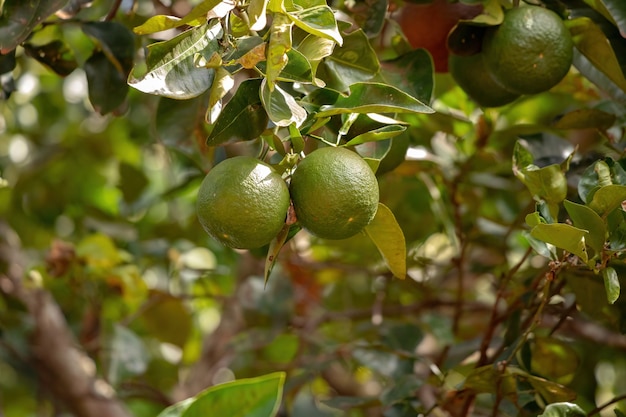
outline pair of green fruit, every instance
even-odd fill
[[[496,107],[510,103],[522,95],[539,93],[550,89],[560,82],[569,71],[573,58],[573,43],[570,33],[559,16],[551,10],[536,6],[525,6],[514,8],[506,12],[503,22],[498,26],[488,28],[484,34],[481,52],[466,56],[452,54],[449,61],[450,73],[460,87],[482,107]]]
[[[199,220],[206,232],[226,246],[243,249],[252,249],[268,244],[283,229],[291,201],[300,225],[316,236],[328,239],[343,239],[355,235],[371,222],[378,208],[379,192],[377,179],[367,163],[357,154],[344,148],[327,148],[316,149],[298,163],[288,186],[284,179],[269,165],[252,157],[242,156],[230,158],[220,163],[207,174],[198,190],[197,211]]]

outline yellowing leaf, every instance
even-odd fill
[[[406,244],[404,235],[391,210],[380,202],[374,219],[364,230],[376,246],[383,257],[388,267],[395,276],[403,280],[406,276]]]

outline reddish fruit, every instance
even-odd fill
[[[450,31],[460,20],[471,19],[481,13],[482,5],[468,5],[460,3],[452,3],[447,0],[434,0],[431,4],[421,4],[407,3],[398,11],[393,14],[393,18],[398,22],[409,42],[413,48],[423,48],[429,51],[432,56],[436,72],[448,72],[448,57],[447,38]]]

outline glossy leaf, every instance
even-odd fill
[[[261,86],[261,99],[264,107],[271,121],[278,126],[287,127],[293,123],[299,127],[305,120],[307,116],[307,111],[294,100],[296,99],[276,84],[272,92],[271,88],[267,79],[263,79]]]
[[[248,17],[250,24],[250,30],[259,31],[265,28],[267,21],[266,13],[267,7],[269,0],[251,0],[247,9]]]
[[[404,234],[393,214],[390,209],[381,203],[379,203],[377,212],[371,223],[365,228],[365,232],[375,244],[393,275],[401,279],[406,278],[406,246]]]
[[[270,92],[274,90],[274,86],[278,77],[287,64],[288,60],[287,53],[292,47],[292,30],[293,22],[284,14],[275,14],[272,23],[270,30],[270,35],[269,46],[266,52],[267,54],[266,77],[264,82],[266,82]]]
[[[626,38],[626,4],[619,0],[583,0],[589,5],[604,16],[608,20],[615,24],[621,32],[622,36]]]
[[[357,83],[350,86],[350,93],[348,97],[343,96],[339,96],[334,104],[322,106],[315,117],[322,117],[345,113],[434,113],[433,109],[413,97],[398,89],[389,85],[377,83]]]
[[[208,90],[212,86],[215,70],[195,66],[195,58],[197,53],[208,60],[219,49],[218,40],[222,35],[221,25],[217,22],[211,25],[204,25],[185,32],[168,41],[156,43],[148,46],[148,55],[146,59],[147,73],[140,75],[133,73],[129,78],[129,84],[142,92],[177,99],[187,99],[195,97]]]
[[[277,80],[281,81],[305,83],[313,83],[313,73],[311,64],[307,58],[307,57],[297,50],[291,49],[286,53],[287,63],[278,75]],[[263,72],[266,72],[266,62],[259,62],[256,67]]]
[[[345,146],[352,146],[368,142],[376,141],[380,141],[392,138],[402,133],[406,130],[406,127],[397,125],[389,125],[383,127],[366,132],[355,137],[345,144]]]
[[[616,185],[612,184],[599,188],[593,195],[592,199],[587,205],[601,216],[605,218],[613,210],[621,206],[626,199],[626,186],[622,185]]]
[[[78,66],[78,64],[70,49],[61,40],[56,40],[44,45],[37,46],[27,43],[23,45],[26,54],[52,70],[57,74],[61,76],[66,76],[73,72]],[[0,74],[6,72],[0,68]]]
[[[333,11],[328,5],[316,5],[315,6],[294,11],[290,11],[288,15],[294,24],[306,32],[317,36],[335,41],[337,44],[342,45],[343,39],[339,32]]]
[[[434,70],[432,60],[428,52],[424,49],[416,49],[392,61],[381,62],[383,78],[390,84],[404,91],[424,103],[430,103],[432,97],[434,86]]]
[[[618,275],[616,271],[613,267],[608,267],[602,270],[602,274],[607,297],[608,304],[614,304],[618,299],[620,295],[620,283]]]
[[[285,373],[278,372],[259,377],[242,379],[213,386],[197,395],[190,400],[186,400],[182,406],[176,405],[169,407],[162,412],[158,417],[202,417],[208,415],[216,415],[234,417],[274,417],[277,413],[281,402]]]
[[[150,18],[141,25],[134,28],[133,30],[136,34],[141,35],[150,34],[194,23],[206,22],[207,17],[207,13],[222,3],[230,3],[234,9],[234,4],[227,1],[217,0],[205,0],[194,7],[191,11],[182,18],[162,15],[157,15]]]
[[[241,83],[235,94],[224,107],[207,139],[207,145],[214,146],[230,142],[250,140],[257,139],[267,127],[269,119],[267,113],[263,107],[260,95],[261,79],[248,79]]]
[[[376,53],[370,44],[368,38],[362,30],[357,30],[344,36],[344,42],[341,47],[335,46],[331,55],[326,58],[318,68],[317,76],[325,82],[328,88],[343,92],[348,91],[351,85],[358,83],[372,80],[378,73],[380,69],[380,65]]]
[[[35,1],[13,0],[5,0],[0,3],[1,7],[0,22],[0,54],[7,54],[28,38],[32,31],[42,22],[66,4],[68,0],[41,0]]]
[[[585,239],[588,234],[586,230],[579,229],[571,225],[559,223],[551,224],[540,224],[534,227],[531,231],[531,236],[537,239],[553,245],[557,247],[565,250],[577,256],[586,263],[588,260],[588,255],[586,249]]]
[[[587,415],[578,405],[571,403],[565,402],[556,403],[550,404],[546,407],[543,413],[538,416],[540,417],[584,417]]]
[[[385,24],[385,19],[388,8],[388,0],[369,0],[362,3],[356,3],[351,9],[355,20],[358,26],[361,27],[368,37],[374,37],[381,33]]]
[[[623,91],[626,91],[626,80],[613,50],[601,29],[590,19],[585,17],[578,18],[566,21],[576,48],[599,70],[604,74]]]
[[[597,254],[602,252],[606,241],[606,235],[607,231],[605,223],[599,215],[593,210],[587,206],[571,202],[572,201],[564,200],[564,206],[570,217],[574,226],[580,229],[587,230],[589,233],[586,239],[586,242]]]
[[[213,124],[221,112],[222,108],[222,99],[231,91],[235,84],[235,78],[223,67],[218,67],[216,71],[213,83],[211,87],[209,95],[208,110],[206,120],[209,124]]]

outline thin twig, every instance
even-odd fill
[[[109,11],[103,20],[107,21],[111,21],[115,17],[120,6],[121,6],[122,0],[115,0]]]
[[[626,400],[626,394],[621,395],[614,398],[608,402],[590,411],[586,416],[589,417],[599,414],[604,409],[623,400]]]

